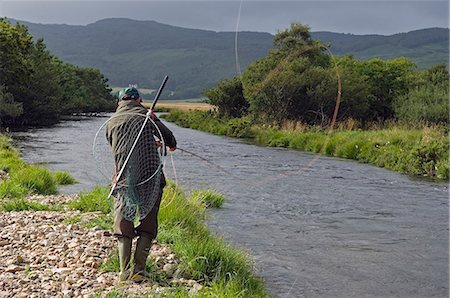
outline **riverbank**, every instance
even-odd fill
[[[267,297],[262,281],[254,275],[254,266],[248,254],[234,248],[209,232],[204,222],[207,207],[220,207],[224,197],[212,191],[197,191],[186,197],[172,182],[166,187],[159,215],[159,233],[146,266],[153,276],[150,281],[139,285],[128,283],[117,285],[116,279],[119,266],[115,240],[111,235],[112,213],[112,202],[106,200],[108,189],[97,188],[90,192],[72,196],[47,194],[57,192],[53,188],[35,187],[42,184],[38,176],[29,176],[28,183],[17,184],[10,182],[21,170],[34,168],[22,162],[8,138],[0,136],[0,163],[4,172],[0,187],[4,191],[0,201],[0,244],[2,248],[0,266],[0,297],[69,297],[73,296],[124,297],[132,296],[183,297],[190,296],[205,297]],[[45,195],[30,195],[30,193],[45,193]],[[49,177],[43,179],[48,184]]]
[[[351,130],[339,129],[329,133],[313,127],[292,127],[288,129],[282,129],[253,125],[250,118],[246,117],[227,120],[217,118],[214,113],[197,111],[187,112],[174,111],[164,116],[165,119],[181,126],[200,130],[220,135],[250,139],[261,145],[272,147],[281,147],[304,151],[308,151],[331,156],[351,159],[407,174],[422,177],[428,177],[438,180],[449,180],[449,157],[448,153],[449,143],[448,134],[445,129],[438,127],[426,127],[422,129],[407,129],[402,127],[385,129],[363,130]]]

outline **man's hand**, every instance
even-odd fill
[[[176,150],[176,147],[169,147],[169,151],[173,152],[174,151]]]

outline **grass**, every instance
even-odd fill
[[[157,111],[159,112],[163,112],[175,110],[186,111],[208,111],[213,109],[213,106],[207,103],[201,102],[192,102],[176,100],[160,100],[157,104]],[[150,108],[151,104],[152,103],[143,103],[144,107]]]
[[[53,177],[57,185],[69,185],[78,183],[76,179],[71,176],[68,172],[64,171],[65,172],[55,172],[53,173]]]
[[[4,211],[8,212],[13,211],[48,211],[53,210],[47,205],[36,202],[31,202],[24,199],[16,199],[14,200],[4,200],[0,202],[0,211]]]
[[[194,192],[190,198],[186,198],[171,182],[165,189],[163,203],[159,213],[160,223],[159,241],[169,243],[181,261],[180,265],[185,275],[204,282],[209,287],[201,295],[217,297],[267,297],[261,280],[254,276],[254,267],[249,255],[245,252],[234,248],[219,238],[210,234],[204,223],[206,207],[211,202],[217,202],[218,207],[223,203],[223,199],[213,200],[208,199],[204,200],[198,198],[220,198],[216,193],[209,191]]]
[[[193,191],[190,197],[194,202],[200,202],[200,203],[205,205],[206,208],[210,207],[219,208],[223,205],[224,201],[224,197],[223,195],[212,190],[196,190],[194,191]]]
[[[57,193],[57,189],[58,185],[69,184],[76,183],[75,179],[66,172],[51,172],[47,169],[42,167],[29,165],[22,161],[19,153],[16,148],[12,145],[12,139],[5,135],[0,134],[0,170],[8,174],[7,178],[0,181],[0,210],[4,211],[43,210],[59,210],[62,206],[54,206],[50,207],[36,202],[30,202],[24,199],[27,195],[36,194],[48,195]]]
[[[197,296],[202,297],[267,297],[262,280],[254,275],[254,265],[249,255],[245,252],[234,248],[229,244],[209,232],[204,222],[207,208],[214,206],[221,207],[224,201],[223,196],[211,190],[202,190],[194,191],[188,198],[172,183],[168,183],[165,189],[159,213],[159,230],[157,240],[161,243],[168,243],[180,259],[180,266],[184,277],[199,280],[206,286]],[[96,188],[90,193],[83,195],[85,204],[77,203],[78,209],[84,211],[100,211],[105,212],[106,210],[98,206],[106,206],[110,203],[106,199],[107,189]],[[119,266],[117,252],[101,265],[101,270],[112,272],[119,272]],[[165,282],[164,275],[150,259],[147,264],[148,271],[154,272],[155,280],[159,282]],[[187,293],[183,290],[175,288],[162,297],[186,297]],[[83,206],[102,200],[101,204],[96,204],[97,208],[88,209]],[[68,223],[80,222],[81,217],[67,219]],[[117,296],[111,297],[126,297],[123,293],[117,292]]]
[[[79,210],[83,212],[92,212],[99,211],[103,213],[103,214],[107,214],[111,213],[113,202],[111,197],[108,201],[107,198],[109,193],[108,189],[103,187],[97,186],[92,191],[83,193],[80,194],[77,200],[74,200],[69,203],[69,208]]]
[[[172,287],[166,291],[168,292],[158,293],[137,294],[133,294],[133,298],[170,298],[175,298],[188,297],[189,295],[188,291],[182,287]],[[105,293],[100,292],[92,296],[94,298],[127,298],[131,296],[126,292],[126,290],[118,289],[113,289],[111,292]]]
[[[120,270],[120,265],[118,253],[116,250],[105,262],[102,263],[100,267],[100,271],[109,272],[119,272]],[[152,277],[152,281],[156,282],[160,284],[166,284],[167,279],[164,273],[165,272],[160,271],[156,264],[150,260],[148,262],[147,260],[146,268],[147,272],[151,273]]]
[[[213,112],[204,112],[198,111],[190,112],[174,111],[169,115],[165,116],[166,120],[174,122],[182,126],[201,130],[215,134],[251,139],[262,145],[272,147],[281,147],[304,151],[309,151],[332,156],[351,159],[407,174],[423,177],[429,177],[439,180],[449,180],[449,142],[448,131],[446,127],[424,125],[420,127],[396,123],[387,123],[384,127],[374,126],[371,130],[350,129],[344,125],[330,133],[325,132],[319,128],[295,124],[283,129],[262,125],[254,125],[249,117],[237,118],[226,120],[217,118]]]
[[[65,224],[78,224],[84,227],[89,228],[98,228],[106,230],[111,230],[113,225],[113,216],[112,212],[107,214],[100,214],[95,217],[90,219],[86,219],[79,215],[67,217],[63,222]]]

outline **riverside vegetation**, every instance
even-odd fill
[[[119,264],[115,242],[110,232],[113,220],[112,202],[106,200],[108,188],[98,187],[90,192],[72,196],[57,195],[57,185],[76,182],[67,172],[50,173],[47,169],[25,164],[7,136],[0,134],[0,227],[0,244],[2,248],[0,266],[0,292],[2,296],[38,297],[49,295],[56,297],[70,296],[127,297],[131,295],[138,297],[156,296],[161,297],[267,297],[262,280],[254,275],[254,265],[246,253],[234,248],[209,232],[204,222],[207,208],[221,206],[224,201],[223,196],[211,190],[197,190],[186,196],[171,182],[166,187],[159,214],[159,234],[153,246],[147,266],[153,276],[151,282],[140,285],[129,283],[117,285],[116,281]]]
[[[449,144],[448,133],[449,111],[449,73],[445,65],[437,65],[425,70],[417,70],[415,64],[406,58],[399,58],[385,61],[380,59],[361,61],[348,56],[340,57],[328,55],[325,44],[317,40],[312,40],[307,26],[295,23],[290,28],[275,35],[273,42],[274,46],[267,56],[250,65],[241,77],[223,80],[216,86],[204,92],[216,111],[172,112],[165,118],[183,126],[234,137],[250,138],[263,145],[289,148],[315,152],[352,159],[405,173],[442,179],[449,179]],[[338,82],[342,87],[336,122],[331,121],[336,105]]]
[[[348,129],[344,124],[330,133],[318,127],[304,125],[293,122],[287,123],[281,127],[271,127],[267,125],[256,124],[250,117],[246,117],[227,119],[219,118],[215,112],[190,111],[192,112],[172,111],[168,114],[163,116],[166,120],[174,122],[178,125],[226,136],[250,139],[262,145],[273,147],[281,147],[305,151],[309,151],[332,156],[351,159],[408,174],[435,178],[439,180],[449,180],[449,162],[448,155],[449,141],[446,127],[440,126],[427,126],[423,128],[413,129],[397,124],[380,129],[363,130],[359,129]]]
[[[19,24],[11,25],[6,19],[0,18],[0,128],[25,125],[39,125],[56,123],[61,115],[84,112],[90,112],[111,111],[115,106],[115,101],[112,95],[106,79],[97,69],[79,67],[63,62],[46,50],[46,46],[41,38],[35,41],[28,31],[27,27]]]

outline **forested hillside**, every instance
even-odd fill
[[[199,96],[205,88],[211,87],[224,78],[236,75],[235,44],[235,32],[218,32],[177,27],[150,21],[139,21],[127,19],[106,19],[84,26],[35,24],[26,22],[20,22],[26,24],[35,38],[43,37],[50,51],[65,61],[76,65],[99,68],[109,79],[112,86],[126,86],[130,83],[135,83],[144,88],[157,88],[163,76],[167,73],[170,77],[167,89],[171,91],[174,98],[186,98]],[[378,57],[385,59],[405,56],[418,64],[419,68],[426,68],[435,64],[448,64],[448,29],[432,28],[387,36],[377,35],[359,35],[325,32],[312,32],[312,37],[330,45],[333,53],[338,55],[349,54],[356,58],[367,59]],[[243,71],[251,63],[267,55],[272,46],[273,35],[268,33],[248,32],[240,32],[238,40],[238,53],[240,65]]]

